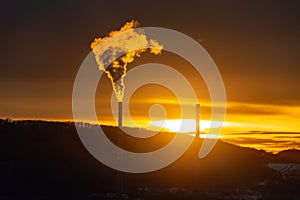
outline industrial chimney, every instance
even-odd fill
[[[196,115],[195,117],[196,123],[196,137],[199,137],[200,133],[200,104],[196,104],[196,113],[195,111]]]
[[[122,125],[122,102],[118,102],[118,127],[120,127],[121,129]]]

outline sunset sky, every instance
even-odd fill
[[[145,2],[137,1],[59,1],[27,1],[15,0],[1,2],[0,11],[1,32],[0,87],[0,117],[20,119],[72,120],[72,89],[76,74],[83,60],[91,50],[90,45],[94,38],[105,36],[111,31],[119,29],[125,22],[135,19],[139,21],[141,26],[164,27],[182,32],[196,40],[205,48],[217,65],[223,77],[228,101],[226,124],[224,128],[224,138],[245,146],[251,146],[251,140],[259,137],[264,139],[261,143],[264,147],[254,146],[263,149],[270,141],[269,150],[282,149],[289,147],[300,147],[300,135],[294,132],[300,132],[300,81],[299,77],[300,73],[300,4],[299,0],[279,1],[263,1],[259,0],[249,1],[178,1],[174,2],[150,1]],[[157,86],[146,86],[135,93],[130,102],[132,113],[137,121],[148,121],[148,108],[154,103],[162,103],[168,112],[168,119],[177,120],[178,116],[176,99],[167,89]],[[147,62],[157,62],[171,66],[179,71],[194,83],[198,99],[202,106],[201,112],[202,120],[209,120],[210,114],[209,94],[201,76],[195,76],[188,62],[167,52],[163,52],[160,56],[146,54],[129,65],[129,69]],[[106,76],[101,78],[96,97],[96,109],[111,104],[106,99],[111,97],[112,88]],[[105,123],[111,124],[110,109],[99,109],[99,120]]]

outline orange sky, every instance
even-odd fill
[[[1,21],[0,98],[0,117],[10,117],[16,119],[72,120],[72,89],[76,74],[83,60],[90,51],[90,44],[94,38],[105,36],[111,31],[119,29],[127,20],[136,19],[144,26],[164,27],[176,30],[188,35],[199,42],[208,52],[218,67],[222,75],[226,90],[228,102],[226,124],[224,128],[224,135],[235,132],[263,131],[300,132],[300,127],[298,123],[300,116],[299,65],[300,40],[299,33],[300,8],[298,1],[278,1],[268,2],[256,1],[246,2],[236,1],[202,2],[200,7],[198,1],[171,2],[155,1],[148,2],[146,10],[144,5],[135,3],[119,2],[117,8],[114,2],[57,1],[45,2],[25,1],[18,0],[3,2],[0,8]],[[146,54],[136,60],[128,66],[129,70],[143,63],[156,62],[171,66],[188,78],[197,94],[198,100],[201,104],[201,119],[206,120],[210,119],[209,95],[205,84],[200,76],[195,74],[195,72],[187,61],[164,51],[161,56],[157,56]],[[151,88],[142,88],[136,92],[131,100],[130,107],[136,121],[144,121],[148,119],[148,109],[152,103],[164,103],[169,119],[176,119],[180,117],[176,103],[170,91],[154,86]],[[103,77],[100,82],[96,97],[96,106],[100,121],[111,123],[110,107],[111,88],[110,81]],[[286,143],[285,147],[299,145],[296,135],[288,139],[296,144]],[[257,134],[263,137],[272,137],[269,135]],[[186,97],[186,104],[189,105],[189,97]],[[191,114],[195,105],[190,105]],[[99,8],[104,8],[99,13]]]

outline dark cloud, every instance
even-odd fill
[[[255,134],[260,134],[267,135],[265,134],[277,135],[279,136],[283,134],[286,135],[291,135],[292,137],[296,136],[300,136],[300,132],[272,132],[256,131],[250,131],[245,134],[248,134],[248,135]],[[245,133],[230,133],[230,135],[240,135]]]

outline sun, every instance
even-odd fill
[[[165,120],[153,121],[150,126],[153,127],[157,127],[164,128],[170,131],[171,132],[175,132],[186,133],[195,132],[196,130],[196,121],[193,119],[175,119],[173,120]],[[200,131],[203,132],[204,132],[210,128],[216,128],[224,125],[222,124],[217,122],[213,122],[209,120],[200,120]]]

